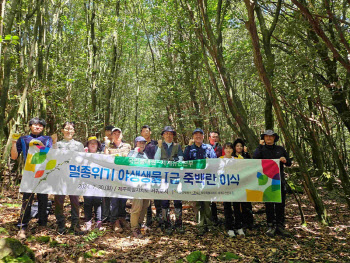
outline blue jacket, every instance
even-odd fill
[[[21,136],[17,141],[16,146],[18,154],[21,154],[19,153],[23,152],[24,163],[26,161],[27,153],[28,155],[29,145],[30,141],[34,139],[34,140],[38,140],[42,142],[45,146],[51,148],[52,146],[52,139],[50,136],[36,135],[31,134],[29,135]]]

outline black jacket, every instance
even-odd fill
[[[284,165],[287,166],[291,166],[291,158],[290,160],[289,155],[287,152],[284,148],[285,147],[280,146],[273,144],[275,145],[259,145],[254,152],[253,157],[253,159],[280,159],[281,157],[285,157],[287,161],[285,164],[281,163],[280,164],[280,175],[283,183],[285,183],[284,169]]]

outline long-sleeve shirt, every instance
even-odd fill
[[[187,146],[184,152],[184,159],[185,161],[189,160],[193,160],[211,158],[217,158],[216,154],[213,148],[208,144],[202,144],[199,147],[194,144],[190,146]]]

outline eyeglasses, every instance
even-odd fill
[[[74,129],[70,129],[64,128],[64,131],[71,132],[71,133],[76,131]]]

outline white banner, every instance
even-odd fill
[[[20,192],[30,192],[51,194],[114,197],[149,199],[203,201],[262,202],[281,202],[281,196],[279,160],[235,159],[209,159],[181,162],[172,162],[131,158],[54,149],[40,146],[30,146],[20,188]]]

